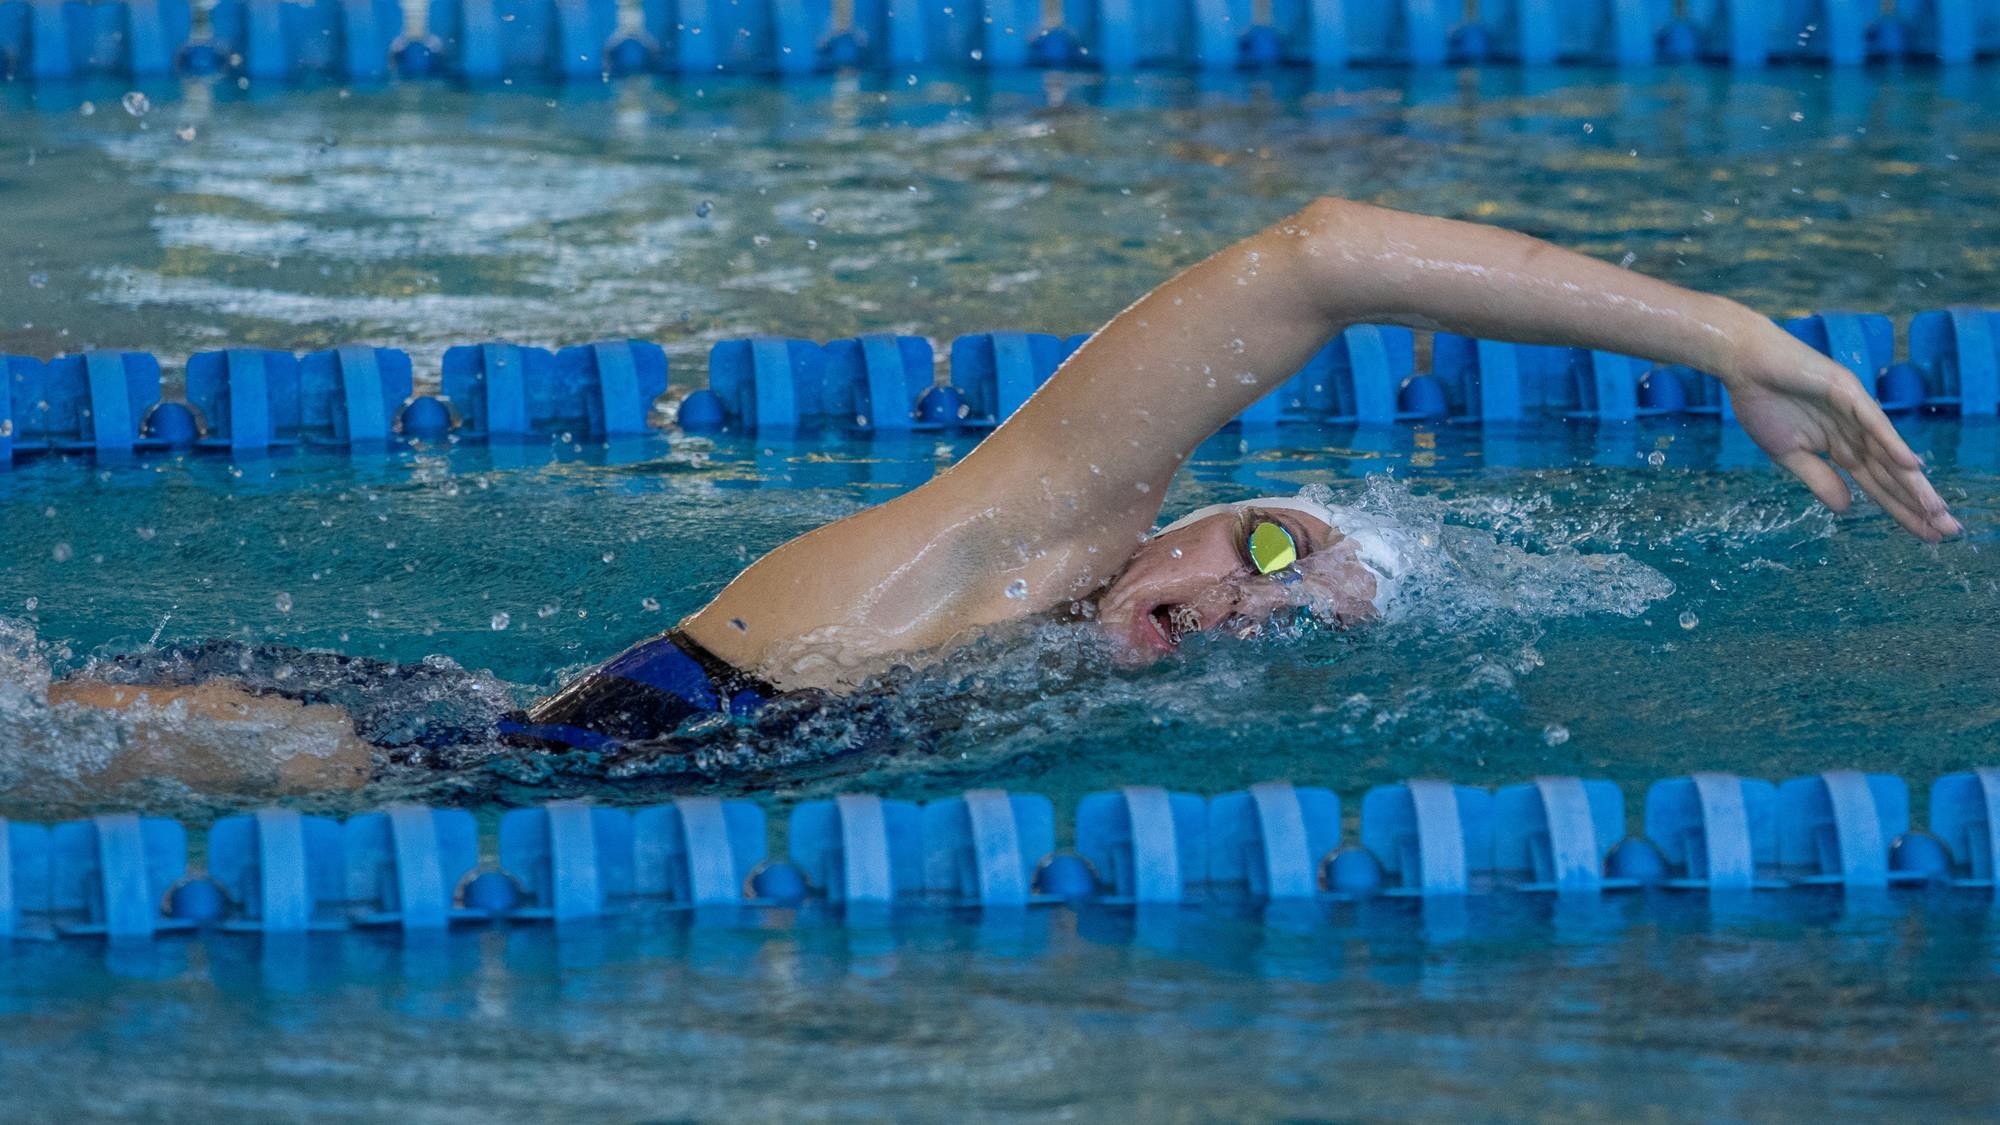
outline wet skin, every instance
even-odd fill
[[[1345,626],[1376,618],[1374,574],[1356,559],[1352,545],[1337,528],[1295,510],[1253,508],[1218,514],[1146,541],[1097,602],[1099,624],[1135,657],[1174,652],[1186,635],[1221,628],[1254,628],[1282,611],[1303,607]],[[1298,562],[1276,575],[1259,574],[1246,547],[1250,529],[1263,520],[1277,523],[1290,534],[1299,552]]]

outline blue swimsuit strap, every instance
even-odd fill
[[[625,743],[667,737],[686,719],[704,713],[751,714],[779,692],[767,682],[734,667],[676,629],[636,645],[523,712],[502,720],[498,728],[504,740],[538,745],[599,751],[614,749]]]

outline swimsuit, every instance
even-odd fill
[[[779,692],[769,682],[734,667],[676,628],[638,644],[523,711],[504,717],[497,726],[503,743],[553,750],[613,751],[625,743],[670,736],[686,719],[705,714],[750,715]]]

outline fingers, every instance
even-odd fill
[[[1879,502],[1886,495],[1918,518],[1939,537],[1958,534],[1963,528],[1950,514],[1947,506],[1923,472],[1921,461],[1896,432],[1884,413],[1871,401],[1862,398],[1853,404],[1852,414],[1861,434],[1852,453],[1857,462],[1870,467],[1869,479],[1875,487],[1863,486]],[[1856,473],[1857,482],[1862,483],[1862,474]],[[1907,528],[1909,522],[1899,517]]]
[[[1851,498],[1847,485],[1833,466],[1812,451],[1801,449],[1784,454],[1778,459],[1780,464],[1806,485],[1813,495],[1835,513],[1844,513],[1850,507]]]
[[[1937,542],[1943,538],[1944,532],[1933,524],[1928,516],[1909,502],[1905,485],[1886,474],[1882,466],[1872,461],[1863,461],[1851,469],[1857,484],[1903,528],[1927,542]]]
[[[1850,411],[1867,443],[1878,451],[1884,460],[1898,468],[1912,470],[1921,470],[1922,462],[1897,432],[1886,415],[1874,401],[1864,393],[1854,395],[1850,402]]]

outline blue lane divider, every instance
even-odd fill
[[[551,387],[555,380],[554,355],[545,349],[496,342],[477,345],[460,345],[446,350],[442,362],[441,389],[445,398],[456,408],[469,436],[524,436],[535,433],[550,413],[540,401],[531,402],[529,387]]]
[[[1376,894],[1442,897],[1524,891],[1593,892],[1642,884],[1767,895],[1828,884],[1867,891],[1920,882],[1992,895],[2000,849],[2000,767],[1942,776],[1932,788],[1933,834],[1909,830],[1907,788],[1898,777],[1842,769],[1772,785],[1719,772],[1666,780],[1648,788],[1643,837],[1625,839],[1620,791],[1610,782],[1548,777],[1496,791],[1427,779],[1371,789],[1362,799],[1361,847],[1341,848],[1340,798],[1329,790],[1271,781],[1209,799],[1140,785],[1087,796],[1076,809],[1076,855],[1056,853],[1053,807],[1043,796],[982,789],[922,805],[858,794],[800,804],[791,815],[789,862],[769,862],[767,817],[755,802],[695,796],[630,813],[567,800],[504,814],[498,832],[499,870],[478,874],[480,836],[470,813],[402,805],[337,822],[277,808],[218,820],[209,833],[207,878],[188,873],[185,829],[173,820],[115,813],[53,827],[0,820],[0,940],[48,935],[135,938],[204,924],[282,934],[351,923],[434,930],[456,921],[570,921],[602,916],[644,897],[679,905],[788,905],[811,893],[847,906],[924,902],[1000,906],[1091,900],[1117,907],[1261,901],[1341,902]]]
[[[1475,878],[1489,876],[1493,873],[1493,807],[1491,794],[1484,789],[1425,779],[1374,788],[1364,795],[1361,811],[1361,844],[1380,860],[1387,882],[1384,893],[1430,895],[1468,893]]]
[[[1459,415],[1461,419],[1497,422],[1521,421],[1528,403],[1523,393],[1518,348],[1512,344],[1440,333],[1433,337],[1433,370],[1439,378],[1460,389],[1460,398],[1465,404]]]
[[[441,46],[447,71],[481,82],[515,76],[539,76],[575,79],[593,79],[606,72],[606,48],[617,27],[617,8],[613,0],[430,0],[428,30]]]
[[[1576,405],[1572,417],[1612,422],[1631,422],[1639,416],[1638,391],[1639,382],[1646,365],[1642,361],[1608,352],[1575,348],[1570,353],[1570,372]]]
[[[202,352],[190,356],[186,370],[185,399],[206,421],[206,436],[200,443],[203,447],[237,450],[259,450],[298,441],[301,421],[297,356],[267,349],[235,348],[224,351]]]
[[[23,932],[23,916],[46,914],[50,908],[51,880],[49,832],[40,825],[11,822],[0,816],[0,939]]]
[[[353,817],[344,826],[343,844],[348,901],[357,908],[356,923],[367,925],[398,925],[406,929],[437,929],[456,921],[479,920],[484,912],[454,907],[456,888],[471,875],[479,861],[478,829],[471,814],[460,810],[432,810],[411,804]]]
[[[185,0],[6,0],[0,3],[0,51],[33,79],[206,70],[232,56],[245,75],[264,80],[327,72],[358,81],[384,77],[393,52],[412,76],[437,70],[476,80],[548,76],[583,81],[650,67],[699,77],[722,72],[805,76],[833,67],[1009,69],[1033,65],[1126,71],[1151,66],[1221,71],[1288,64],[1329,68],[1355,63],[1433,66],[1446,62],[1611,63],[1630,65],[1707,59],[1753,68],[1774,57],[1851,66],[1876,58],[1927,57],[1957,63],[2000,51],[2000,23],[1987,0],[1897,0],[1890,12],[1869,0],[1493,0],[1475,7],[1458,0],[1294,0],[1268,5],[1242,0],[1065,0],[1059,27],[1045,24],[1040,0],[977,0],[955,4],[893,0],[642,0],[639,35],[611,45],[619,20],[615,0],[429,0],[427,24],[436,45],[398,43],[405,17],[400,0],[221,0],[210,13],[215,42],[190,45],[191,11]]]
[[[923,813],[915,803],[861,794],[843,794],[834,799],[803,802],[793,811],[789,824],[789,857],[803,873],[808,884],[836,903],[887,903],[899,897],[921,891],[925,886]]]
[[[1674,14],[1673,4],[1659,0],[1504,0],[1496,4],[1481,4],[1480,13],[1496,56],[1531,66],[1569,62],[1647,65],[1654,62]]]
[[[292,933],[315,929],[336,929],[344,926],[345,918],[324,915],[322,905],[342,903],[346,897],[342,825],[328,818],[303,816],[294,810],[268,807],[248,816],[221,818],[211,827],[208,837],[209,872],[228,898],[240,906],[240,919],[226,923],[227,927],[273,933]]]
[[[597,807],[582,801],[556,801],[539,808],[510,811],[501,820],[499,838],[501,867],[514,875],[533,904],[516,910],[517,916],[565,921],[585,919],[606,913],[617,899],[631,896],[634,883],[634,848],[631,816],[623,811]]]
[[[85,3],[72,0],[17,0],[0,5],[0,78],[5,78],[5,63],[11,59],[24,76],[36,79],[66,79],[98,75],[145,77],[170,74],[191,30],[191,8],[182,0],[132,0]]]
[[[1076,813],[1076,847],[1113,900],[1143,903],[1170,903],[1185,900],[1191,889],[1207,883],[1207,805],[1200,796],[1149,786],[1128,786],[1116,791],[1090,794],[1082,799]]]
[[[1032,877],[1041,860],[1054,851],[1053,807],[1045,796],[1009,793],[999,790],[972,790],[960,797],[929,802],[922,808],[925,884],[929,891],[962,901],[992,906],[1017,906],[1032,901]]]
[[[550,350],[496,342],[451,347],[440,365],[441,398],[417,395],[407,352],[352,344],[299,356],[260,348],[197,353],[187,363],[186,402],[162,401],[159,363],[144,353],[94,352],[52,359],[0,354],[7,392],[0,404],[0,466],[43,453],[152,451],[197,448],[245,451],[304,445],[370,446],[402,440],[600,439],[653,433],[653,405],[668,389],[668,357],[655,343],[623,339]],[[1734,419],[1728,395],[1718,380],[1687,368],[1655,367],[1607,353],[1434,335],[1432,372],[1416,372],[1417,340],[1408,329],[1363,325],[1349,328],[1238,417],[1246,427],[1293,423],[1381,426],[1402,422],[1507,423],[1545,415],[1619,423],[1660,414]],[[724,429],[779,434],[820,426],[832,434],[891,434],[996,425],[1017,410],[1087,337],[997,331],[953,340],[948,382],[937,381],[931,344],[920,336],[865,336],[826,343],[770,337],[719,342],[710,355],[710,386],[682,399],[677,421],[690,434]],[[1919,313],[1911,322],[1909,358],[1895,361],[1893,324],[1881,316],[1827,312],[1789,322],[1791,331],[1865,377],[1886,410],[1923,408],[1983,416],[2000,415],[2000,312],[1966,308]]]
[[[764,810],[753,802],[705,797],[677,798],[672,804],[640,810],[633,817],[632,827],[635,846],[633,894],[662,897],[671,901],[699,906],[742,903],[748,874],[765,860],[767,831]]]
[[[1907,785],[1895,775],[1835,769],[1812,777],[1797,778],[1784,782],[1778,789],[1778,839],[1780,868],[1795,881],[1810,884],[1828,883],[1857,888],[1877,887],[1927,877],[1921,872],[1895,871],[1890,868],[1890,845],[1909,828]]]
[[[719,342],[710,352],[710,397],[698,392],[682,404],[679,421],[687,428],[735,427],[753,432],[782,432],[821,422],[863,433],[902,433],[918,427],[914,417],[921,397],[935,385],[934,360],[929,342],[922,337],[881,335],[831,341],[822,347],[815,342],[767,337]],[[690,417],[701,409],[713,412],[712,422],[695,423]]]
[[[1984,767],[1975,770],[1940,777],[1931,790],[1931,824],[1933,832],[1942,839],[1952,858],[1956,874],[1963,886],[2000,887],[2000,769]]]
[[[1544,777],[1530,783],[1501,788],[1494,796],[1495,839],[1495,866],[1499,876],[1518,881],[1522,890],[1589,893],[1635,886],[1630,879],[1605,878],[1604,862],[1623,834],[1623,796],[1614,782],[1566,777]]]
[[[852,417],[855,428],[874,432],[901,432],[911,430],[916,404],[923,393],[935,384],[934,358],[929,342],[921,337],[878,334],[829,342],[824,349],[824,388],[828,398],[827,413],[834,417]]]
[[[2000,412],[2000,313],[1978,308],[1958,308],[1916,314],[1910,322],[1908,348],[1910,361],[1923,375],[1930,393],[1925,405],[1944,408],[1955,407],[1964,416],[1989,416]]]
[[[218,55],[235,58],[242,73],[254,79],[283,79],[313,74],[331,74],[354,80],[387,78],[391,48],[403,29],[403,12],[399,0],[219,0],[210,13],[211,47]]]
[[[825,351],[812,341],[760,337],[751,339],[719,341],[711,350],[709,361],[709,388],[721,399],[725,417],[752,432],[784,432],[797,427],[804,421],[824,416],[822,390],[825,378]]]
[[[85,352],[79,356],[57,356],[44,364],[10,364],[15,450],[93,450],[99,454],[130,452],[140,445],[140,421],[160,399],[160,362],[143,352]]]
[[[58,918],[58,932],[70,935],[103,936],[115,939],[144,938],[161,931],[187,928],[186,924],[162,916],[162,899],[186,868],[186,830],[174,820],[123,813],[55,825],[49,836],[51,879],[50,911]]]
[[[1209,801],[1209,879],[1213,885],[1230,888],[1256,899],[1303,899],[1315,897],[1319,890],[1321,863],[1338,848],[1340,840],[1340,809],[1338,796],[1325,788],[1295,787],[1286,782],[1264,782],[1245,791],[1218,796]]]
[[[1088,337],[1084,335],[1065,337],[1037,333],[995,332],[958,337],[950,348],[951,384],[965,396],[971,422],[998,424],[1013,414]]]
[[[1698,773],[1690,777],[1659,781],[1648,790],[1645,809],[1645,835],[1659,847],[1669,869],[1668,886],[1696,889],[1741,890],[1782,886],[1762,874],[1777,869],[1776,790],[1769,782],[1722,773]]]
[[[1822,312],[1782,322],[1785,329],[1800,340],[1845,366],[1873,393],[1878,374],[1894,360],[1894,326],[1886,316],[1845,312]]]

